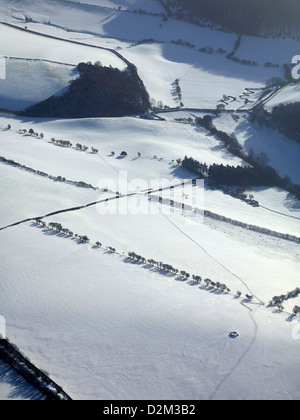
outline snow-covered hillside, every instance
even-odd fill
[[[266,108],[269,112],[270,111],[275,107],[281,104],[285,105],[288,104],[300,101],[300,85],[299,83],[297,84],[291,85],[282,90],[280,93],[273,98],[265,105],[265,110]]]
[[[53,379],[62,384],[73,398],[96,399],[161,399],[162,395],[167,399],[206,399],[210,397],[227,374],[232,373],[215,397],[236,399],[253,398],[299,398],[298,387],[298,341],[292,338],[292,331],[295,325],[285,321],[287,316],[275,314],[255,304],[241,305],[238,299],[202,290],[135,264],[128,263],[118,256],[108,255],[87,245],[78,245],[74,242],[29,226],[25,226],[1,233],[2,274],[3,302],[1,306],[8,319],[8,333],[22,348],[36,364],[51,372]],[[227,336],[233,330],[237,330],[241,335],[236,341]],[[10,260],[10,252],[12,245],[14,249],[14,266]]]
[[[121,11],[114,8],[98,6],[66,1],[51,0],[35,7],[35,2],[27,3],[22,12],[10,14],[6,9],[3,14],[9,22],[21,28],[45,33],[49,35],[109,48],[123,48],[122,55],[135,63],[151,97],[157,101],[162,101],[164,105],[175,107],[181,103],[174,92],[174,81],[179,78],[182,92],[184,106],[200,108],[215,107],[225,94],[238,99],[232,106],[241,107],[245,102],[239,98],[246,88],[263,88],[269,78],[283,75],[283,69],[267,68],[262,64],[257,67],[247,66],[227,59],[226,55],[232,51],[237,38],[236,34],[226,34],[206,28],[202,28],[171,19],[164,23],[161,17]],[[25,45],[34,46],[29,54],[33,54],[35,49],[43,48],[42,56],[49,58],[54,51],[58,61],[75,63],[81,61],[100,61],[106,66],[105,52],[72,45],[67,46],[62,42],[56,44],[60,50],[50,48],[55,40],[21,32],[18,36],[28,40]],[[4,28],[0,29],[9,32],[13,41],[18,35],[14,28]],[[156,44],[133,46],[138,42],[144,42],[151,39]],[[109,57],[112,66],[120,67],[115,57]],[[107,44],[106,38],[118,40],[119,44]],[[248,51],[259,47],[259,40],[254,38],[257,47],[249,46]],[[91,57],[84,56],[79,55],[82,50]],[[153,4],[154,10],[157,2],[153,0],[147,4]],[[71,54],[62,60],[66,50]],[[213,52],[198,52],[203,48]],[[32,19],[34,23],[24,21],[25,18]],[[79,32],[87,32],[84,39]],[[285,50],[284,46],[278,45],[279,50]],[[17,8],[22,10],[23,1]],[[137,6],[139,2],[128,2]],[[33,36],[37,40],[32,43]]]
[[[260,65],[264,65],[268,63],[281,66],[285,64],[290,64],[292,60],[293,56],[295,56],[299,50],[299,42],[290,39],[274,38],[276,39],[268,38],[258,38],[250,36],[243,36],[240,46],[235,55],[238,59],[244,59],[254,61]]]
[[[266,98],[266,82],[273,77],[284,77],[284,66],[299,51],[299,43],[290,40],[243,37],[233,59],[226,56],[236,48],[238,34],[220,32],[173,19],[163,19],[165,11],[157,0],[4,1],[0,5],[1,56],[5,58],[6,78],[0,78],[0,109],[19,110],[67,90],[69,81],[78,77],[77,65],[81,62],[96,62],[127,72],[128,62],[135,65],[154,106],[148,113],[120,118],[54,119],[28,118],[7,113],[0,114],[0,315],[6,319],[6,334],[37,367],[45,371],[74,399],[123,400],[286,399],[299,400],[299,317],[292,312],[300,305],[299,280],[300,203],[292,193],[276,187],[245,187],[244,194],[207,181],[195,185],[191,182],[197,175],[183,168],[180,162],[187,156],[207,165],[248,166],[242,154],[233,154],[222,139],[197,123],[197,118],[210,114],[216,129],[235,137],[244,153],[264,154],[278,174],[300,185],[299,145],[279,132],[250,121],[251,108]],[[0,365],[0,399],[40,399],[41,395],[22,385],[7,367]],[[278,92],[274,87],[272,99],[263,103],[266,109],[300,99],[298,86],[291,85]],[[284,306],[267,306],[276,295]],[[51,223],[59,224],[69,231],[55,231]],[[247,65],[240,60],[254,60],[258,65]],[[127,255],[133,252],[139,255],[138,261]],[[234,331],[239,333],[235,339],[229,335]],[[280,66],[265,66],[266,61]]]
[[[208,137],[206,133],[196,127],[189,127],[175,122],[166,124],[159,121],[149,121],[136,118],[102,119],[60,120],[39,120],[2,118],[3,128],[8,124],[12,125],[12,130],[0,132],[1,153],[7,158],[53,175],[61,175],[68,179],[87,182],[94,186],[105,187],[101,179],[111,178],[118,182],[120,171],[127,171],[129,180],[141,177],[150,184],[150,179],[158,179],[179,180],[193,176],[178,166],[175,160],[183,158],[185,154],[194,156],[210,164],[217,163],[229,163],[235,166],[243,163],[240,159],[230,154],[218,140]],[[41,139],[33,137],[28,134],[18,134],[20,128],[29,130],[33,127],[39,134],[43,133],[45,138]],[[52,143],[51,138],[68,140],[73,144],[72,148],[62,147]],[[77,142],[90,148],[87,152],[76,150]],[[126,159],[121,159],[119,154],[125,150],[128,155]],[[99,152],[95,154],[90,153],[92,147],[96,147]],[[114,157],[111,152],[115,153]]]
[[[216,54],[207,54],[182,46],[162,43],[164,44],[152,44],[133,47],[124,51],[124,56],[136,64],[139,71],[151,96],[164,104],[172,107],[179,106],[180,102],[176,94],[174,81],[178,78],[182,93],[182,102],[186,107],[195,108],[216,108],[224,94],[236,98],[231,107],[238,108],[244,105],[244,101],[240,97],[244,92],[245,88],[261,89],[274,72],[269,69],[259,67],[253,68],[237,64],[227,59],[224,55]],[[274,74],[280,74],[277,68]]]
[[[299,164],[300,144],[288,138],[283,134],[276,130],[265,126],[261,126],[257,123],[251,123],[247,115],[245,115],[238,120],[234,120],[231,115],[223,115],[214,120],[216,127],[230,134],[230,133],[234,132],[246,152],[249,152],[252,148],[257,154],[264,153],[267,155],[270,165],[275,168],[282,177],[288,176],[295,184],[300,184],[300,169]]]

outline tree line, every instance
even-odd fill
[[[268,307],[269,306],[273,306],[277,307],[278,310],[283,311],[284,309],[283,305],[281,304],[285,301],[289,300],[289,299],[298,297],[300,293],[300,288],[298,287],[292,291],[286,293],[279,296],[274,296],[269,303]],[[296,305],[293,309],[293,314],[296,315],[300,312],[300,308],[297,306]]]
[[[208,166],[190,157],[189,159],[187,156],[181,162],[182,167],[196,174],[200,177],[210,179],[221,185],[234,186],[245,188],[257,186],[277,187],[288,191],[295,195],[295,197],[300,201],[300,185],[295,185],[287,178],[283,178],[279,176],[275,169],[268,165],[262,166],[253,166],[255,167],[248,166],[244,167],[240,166],[234,166],[219,164],[214,164],[208,167]]]
[[[180,19],[188,19],[191,23],[204,22],[211,23],[212,27],[220,27],[224,30],[241,34],[261,36],[272,36],[281,37],[288,36],[299,40],[300,34],[300,23],[299,19],[300,11],[300,3],[296,0],[201,0],[160,0],[169,16],[174,16]]]
[[[99,189],[83,181],[75,181],[69,180],[64,177],[60,176],[53,176],[39,170],[36,170],[32,168],[25,165],[23,165],[10,159],[6,159],[5,157],[0,156],[0,162],[25,170],[29,172],[45,178],[48,178],[54,181],[62,182],[84,188],[89,188],[95,190]]]
[[[238,141],[234,133],[230,135],[216,128],[213,123],[213,119],[212,115],[208,114],[203,117],[199,117],[195,118],[195,123],[199,125],[208,131],[214,136],[218,138],[225,146],[229,152],[239,157],[243,160],[249,163],[247,154],[243,151],[241,146]]]
[[[204,284],[206,288],[215,290],[224,293],[231,293],[231,291],[227,285],[218,281],[214,281],[209,278],[203,278],[199,275],[192,275],[184,270],[180,270],[168,264],[152,259],[148,259],[134,252],[128,252],[128,259],[143,264],[150,266],[180,278],[184,280],[188,280],[196,284]],[[57,222],[51,222],[48,224],[40,218],[38,218],[33,222],[37,225],[67,236],[75,238],[80,243],[91,243],[89,238],[85,235],[79,235],[74,233]],[[97,241],[93,246],[97,248],[101,248],[113,253],[118,253],[115,248],[109,246],[103,247],[101,242]],[[234,296],[240,298],[243,294],[238,290]],[[246,294],[245,297],[249,301],[253,300],[253,296]]]
[[[271,115],[271,120],[272,124],[276,126],[279,130],[288,136],[300,143],[300,102],[294,102],[296,103],[285,104],[281,104],[273,108]]]
[[[196,214],[204,215],[206,217],[212,218],[223,222],[249,230],[282,239],[295,242],[300,244],[300,237],[291,234],[274,231],[270,229],[260,226],[254,225],[230,218],[224,216],[207,210],[198,209],[193,206],[179,202],[174,201],[167,198],[164,199],[160,196],[156,196],[152,195],[149,197],[151,201],[155,200],[162,204],[170,206],[174,208],[181,209],[187,211],[192,211]],[[251,195],[248,200],[247,195],[236,190],[236,194],[229,192],[234,198],[239,199],[254,207],[259,207],[259,203],[251,198]],[[218,186],[217,188],[220,189],[226,193],[227,188],[223,189]]]
[[[132,251],[127,254],[129,260],[150,266],[167,273],[182,279],[198,285],[203,284],[205,288],[223,293],[232,293],[229,287],[225,284],[218,281],[214,281],[209,278],[204,278],[200,275],[190,274],[184,270],[180,270],[169,264],[156,260],[147,258]],[[40,218],[33,221],[39,226],[50,229],[60,234],[75,238],[80,243],[87,243],[92,245],[88,236],[75,234],[67,228],[63,227],[60,223],[54,222],[47,223]],[[300,289],[296,288],[295,290],[284,295],[273,297],[268,306],[276,306],[281,310],[285,310],[281,304],[284,300],[297,297],[300,293]],[[109,246],[103,247],[101,242],[97,241],[93,246],[97,248],[105,249],[111,253],[119,254],[114,247]],[[296,317],[300,312],[300,307],[294,306],[293,313]],[[254,297],[251,295],[245,293],[245,299],[249,301],[253,301]],[[234,295],[238,298],[242,297],[242,292],[238,290]]]
[[[265,186],[281,188],[293,194],[296,198],[300,200],[300,185],[294,183],[287,177],[283,178],[277,173],[275,169],[268,165],[268,156],[264,153],[256,155],[252,148],[248,154],[244,152],[234,133],[230,135],[220,130],[217,130],[213,123],[213,116],[208,114],[203,117],[196,118],[195,122],[204,128],[223,142],[228,151],[234,154],[250,165],[245,167],[238,166],[236,167],[228,165],[227,166],[214,164],[208,168],[206,165],[197,161],[192,158],[185,158],[182,162],[182,166],[203,178],[210,178],[221,185],[236,186],[244,188],[248,188],[254,186]],[[260,123],[266,119],[261,116],[260,110],[256,110],[252,115],[252,120],[259,120]],[[296,124],[299,124],[299,120]],[[297,105],[295,108],[298,109]]]
[[[237,226],[250,230],[261,233],[278,238],[291,241],[298,243],[300,243],[300,237],[298,237],[294,235],[289,234],[285,234],[280,232],[273,231],[269,229],[263,227],[250,224],[242,222],[238,220],[232,219],[212,212],[208,210],[204,210],[204,216],[212,218]]]

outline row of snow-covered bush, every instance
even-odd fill
[[[62,182],[84,188],[90,188],[94,190],[97,190],[97,188],[93,186],[82,181],[75,181],[69,180],[61,176],[53,176],[39,170],[36,170],[27,166],[14,161],[15,160],[7,159],[4,157],[0,156],[0,162],[25,170],[29,172],[55,181]]]
[[[51,230],[56,232],[59,234],[65,235],[71,237],[75,239],[80,243],[90,243],[90,239],[88,236],[84,235],[80,235],[71,231],[67,228],[63,227],[60,223],[54,222],[47,223],[45,222],[40,218],[34,220],[34,224],[35,223],[40,226]],[[110,252],[114,253],[116,252],[115,248],[109,246],[105,248]],[[93,245],[98,248],[103,248],[103,247],[102,243],[98,242],[97,242]]]
[[[146,258],[132,251],[128,253],[127,258],[132,261],[151,267],[166,273],[169,275],[185,280],[198,285],[203,284],[206,289],[213,290],[223,293],[229,294],[229,293],[238,298],[242,297],[242,293],[238,290],[234,295],[227,285],[218,281],[214,281],[208,278],[203,278],[202,276],[188,273],[184,270],[180,270],[169,264],[152,259]],[[49,229],[58,233],[64,235],[74,238],[80,243],[85,243],[90,244],[95,247],[124,257],[124,254],[119,253],[114,247],[108,246],[103,246],[101,242],[98,241],[94,244],[91,243],[89,238],[85,235],[81,235],[75,234],[68,229],[63,227],[60,223],[53,222],[47,223],[41,219],[36,219],[35,223],[40,226]],[[274,297],[269,304],[269,306],[275,306],[282,311],[284,310],[283,306],[280,304],[285,300],[296,297],[300,294],[300,289],[296,288],[295,290],[279,297]],[[235,221],[213,213],[205,210],[205,214],[210,217],[216,218],[220,220],[229,221],[241,226],[246,225],[241,222]],[[296,305],[293,310],[293,315],[297,316],[300,312],[300,308]],[[254,297],[246,293],[244,298],[248,301],[252,301]]]
[[[205,216],[220,220],[240,227],[260,233],[267,235],[276,237],[282,239],[292,241],[298,243],[300,243],[300,237],[298,237],[294,235],[286,234],[279,232],[273,231],[269,229],[262,227],[250,224],[249,224],[239,221],[211,212],[207,210],[204,210],[204,214]]]
[[[203,283],[208,287],[214,288],[218,290],[224,292],[229,293],[232,291],[224,284],[219,282],[215,282],[208,278],[204,279],[204,281],[200,275],[191,275],[187,272],[183,270],[175,269],[172,265],[150,259],[146,259],[146,258],[139,255],[134,252],[128,252],[128,258],[143,264],[149,265],[158,269],[162,271],[167,272],[175,276],[177,276],[185,280],[189,280],[196,284],[201,284],[203,280]],[[241,296],[240,292],[236,293]],[[249,298],[253,298],[249,296]]]
[[[184,270],[180,270],[172,266],[172,265],[146,258],[134,252],[128,252],[128,259],[157,269],[184,280],[188,280],[196,284],[205,284],[205,287],[211,289],[224,293],[231,293],[231,291],[226,284],[214,281],[208,278],[202,279],[201,275],[192,275]],[[89,243],[93,246],[107,251],[113,253],[123,256],[124,254],[117,252],[115,248],[108,246],[104,247],[101,242],[91,243],[89,238],[85,235],[81,235],[75,234],[68,229],[63,227],[60,223],[53,222],[47,223],[41,219],[36,219],[35,223],[39,226],[49,229],[58,233],[64,235],[74,238],[80,243]],[[246,294],[245,298],[250,301],[253,300],[253,296]],[[238,290],[235,295],[237,297],[241,297],[242,293]]]
[[[74,148],[77,150],[88,151],[89,147],[86,146],[79,143],[77,143],[74,147],[73,145],[70,141],[66,140],[58,139],[54,139],[56,138],[52,137],[51,140],[52,143],[58,145],[62,147],[70,148]],[[44,134],[42,133],[35,132],[31,127],[28,131],[25,129],[21,129],[17,132],[20,134],[24,134],[23,135],[27,134],[33,137],[41,139],[44,139]],[[95,154],[96,154],[100,151],[99,150],[93,147],[91,147],[91,152]]]
[[[60,146],[64,148],[71,148],[75,150],[79,150],[85,152],[90,152],[93,154],[98,154],[99,152],[98,148],[93,147],[89,147],[80,143],[76,143],[74,146],[72,142],[68,141],[70,140],[57,139],[53,137],[51,139],[51,143]],[[21,129],[17,132],[20,134],[26,135],[27,134],[34,138],[45,139],[44,134],[42,133],[35,132],[31,127],[28,131],[25,129]],[[119,156],[124,157],[128,156],[126,151],[122,151]],[[111,155],[111,156],[115,156],[117,154],[113,151],[112,150]],[[138,153],[138,157],[142,157],[140,153]],[[11,129],[11,127],[10,127],[6,129]]]
[[[283,305],[282,304],[283,302],[293,298],[297,298],[300,294],[300,288],[298,287],[292,291],[286,293],[279,296],[274,296],[269,303],[269,306],[273,306],[277,307],[278,310],[283,311],[284,309]],[[300,313],[300,306],[299,308],[296,304],[293,309],[293,314],[296,315],[299,313]]]
[[[242,228],[260,233],[278,238],[295,242],[300,244],[300,237],[294,236],[296,235],[287,234],[271,230],[263,227],[250,224],[244,222],[229,218],[219,214],[217,214],[208,210],[202,210],[183,203],[177,202],[173,200],[168,198],[164,198],[156,196],[152,196],[149,198],[153,201],[159,201],[161,204],[168,205],[175,208],[180,209],[187,211],[195,211],[196,213],[200,213],[207,217],[211,218],[234,225]]]

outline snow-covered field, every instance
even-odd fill
[[[140,0],[86,0],[80,1],[74,0],[72,2],[76,2],[83,4],[95,5],[98,6],[112,8],[117,8],[121,7],[123,11],[124,10],[133,11],[137,10],[141,10],[153,13],[165,13],[165,11],[161,5],[158,1]]]
[[[238,64],[226,59],[226,53],[231,52],[237,38],[236,34],[226,34],[171,19],[167,22],[163,22],[161,17],[119,11],[115,9],[71,2],[60,2],[58,8],[56,0],[52,0],[35,8],[35,1],[27,5],[26,12],[10,15],[8,20],[22,28],[26,27],[31,30],[63,38],[111,48],[121,47],[124,57],[135,63],[149,93],[152,98],[170,107],[180,106],[180,101],[174,91],[174,81],[179,78],[183,96],[182,101],[185,106],[199,108],[216,107],[223,95],[228,95],[237,99],[232,106],[238,108],[245,104],[239,98],[246,88],[262,88],[271,77],[283,75],[283,69],[266,68],[262,65],[255,67]],[[117,58],[106,52],[64,43],[23,32],[19,34],[17,30],[12,28],[4,28],[0,29],[11,32],[12,46],[7,47],[18,51],[18,45],[14,46],[14,40],[21,37],[29,41],[27,45],[32,46],[30,40],[34,37],[38,39],[30,53],[31,57],[36,49],[43,49],[42,58],[50,57],[54,51],[58,61],[62,61],[62,57],[67,49],[69,57],[64,59],[76,65],[80,61],[101,61],[104,66],[109,60],[114,67],[120,67]],[[147,39],[155,40],[155,44],[130,47],[132,43]],[[214,54],[200,53],[198,49],[211,47]],[[24,16],[30,17],[35,23],[20,23]],[[60,46],[59,50],[51,48],[54,42]],[[77,32],[88,31],[84,38]],[[138,2],[131,2],[131,5],[138,6]],[[247,50],[251,51],[254,46],[250,45]],[[121,42],[116,43],[110,39],[112,38]],[[182,42],[189,45],[181,46]],[[219,49],[226,52],[218,53]],[[258,39],[253,39],[258,45]],[[157,2],[151,1],[155,6]],[[3,10],[4,15],[8,12]]]
[[[164,104],[172,107],[179,106],[180,102],[176,94],[174,85],[175,79],[179,79],[179,84],[182,91],[182,102],[186,107],[195,108],[210,108],[215,109],[224,94],[232,96],[237,100],[231,104],[233,109],[241,107],[245,102],[238,97],[244,93],[245,88],[251,88],[258,89],[264,87],[274,70],[259,67],[255,68],[235,63],[227,59],[223,55],[202,53],[186,47],[162,43],[164,44],[152,44],[137,46],[123,51],[124,56],[136,64],[140,74],[151,96]],[[277,68],[275,74],[279,73]]]
[[[230,295],[219,295],[134,264],[126,264],[125,257],[114,256],[33,226],[29,223],[1,231],[3,284],[5,298],[1,310],[7,320],[8,334],[37,365],[49,371],[54,379],[74,398],[160,398],[208,398],[246,349],[251,340],[254,329],[246,308]],[[44,220],[59,222],[74,232],[117,249],[120,254],[134,251],[144,256],[168,263],[180,269],[227,284],[234,295],[237,290],[255,295],[266,303],[273,297],[294,289],[298,286],[299,257],[297,244],[265,236],[206,218],[204,223],[189,224],[187,215],[105,215],[100,204],[86,209],[54,216]],[[1,150],[4,155],[34,168],[80,180],[99,182],[105,176],[118,184],[119,170],[127,170],[128,178],[134,179],[139,175],[147,185],[155,174],[172,184],[192,176],[177,169],[178,175],[170,159],[182,155],[183,150],[171,151],[167,134],[173,138],[187,136],[185,124],[134,119],[110,120],[53,121],[27,122],[19,125],[20,121],[5,118],[2,125],[13,124],[12,130],[1,132]],[[4,182],[1,193],[4,197],[1,212],[2,226],[30,217],[42,216],[50,212],[89,203],[110,196],[103,193],[52,181],[17,168],[1,164]],[[216,191],[205,190],[204,208],[233,218],[287,233],[299,234],[298,224],[299,210],[284,192],[258,191],[251,193],[266,207],[285,213],[288,217],[252,207]],[[262,330],[273,320],[277,333],[285,336],[284,345],[289,347],[291,364],[297,366],[293,348],[298,345],[292,334],[298,324],[287,322],[288,314],[278,314],[259,306],[258,313]],[[99,156],[53,145],[46,139],[37,139],[16,133],[17,129],[32,126],[46,133],[47,139],[53,133],[92,146],[103,141]],[[241,390],[232,390],[229,379],[215,396],[222,398],[259,398],[261,392],[256,384],[257,378]],[[265,332],[258,344],[258,355],[253,351],[246,367],[236,369],[241,375],[250,375],[256,360],[261,360],[261,354],[269,344],[269,335]],[[262,398],[284,398],[282,389],[286,389],[290,398],[297,398],[297,392],[288,387],[298,378],[288,380],[278,389],[268,388]],[[238,330],[245,337],[233,352],[228,335],[231,330]],[[115,150],[128,149],[129,155],[125,160],[109,156],[112,143]],[[190,146],[187,138],[185,149],[195,156],[197,149],[193,137],[202,135],[190,127],[193,134]],[[269,384],[269,370],[260,363],[259,374]],[[286,310],[291,311],[294,305],[300,303],[298,298],[287,301]],[[272,364],[280,366],[280,350],[272,358]],[[148,208],[147,200],[141,197],[139,204]],[[215,160],[215,151],[208,148],[207,153]],[[12,301],[19,302],[19,292],[23,301],[15,308]],[[216,311],[222,312],[222,318],[215,318]],[[146,157],[137,158],[137,149]],[[95,143],[96,131],[101,138]],[[158,159],[151,158],[155,151]],[[178,369],[174,374],[173,363]]]
[[[236,34],[228,34],[194,26],[184,22],[171,19],[164,23],[162,16],[156,16],[131,13],[104,7],[108,5],[102,2],[97,5],[69,1],[51,0],[41,3],[37,0],[23,0],[21,4],[16,0],[4,3],[0,7],[1,18],[10,23],[18,24],[23,27],[33,28],[30,22],[25,22],[25,18],[31,18],[34,23],[42,23],[48,26],[49,24],[70,30],[110,37],[117,39],[136,42],[140,40],[152,38],[159,42],[169,42],[181,39],[200,48],[209,45],[217,49],[223,47],[228,53],[232,50],[234,43],[237,38]],[[143,8],[152,13],[160,13],[161,9],[156,0],[143,1],[148,6]],[[140,0],[129,2],[138,8]]]
[[[180,204],[198,193],[194,207],[245,223],[300,237],[300,204],[290,193],[274,188],[254,188],[245,192],[259,202],[260,207],[253,207],[218,190],[178,185],[196,176],[179,166],[177,160],[188,156],[206,164],[245,165],[243,161],[229,152],[219,140],[194,123],[179,122],[175,119],[204,116],[200,111],[173,110],[153,120],[136,117],[69,120],[28,118],[0,114],[0,156],[41,172],[45,176],[0,161],[0,315],[6,319],[6,334],[37,367],[44,370],[74,399],[168,399],[172,400],[237,399],[300,399],[299,386],[299,318],[292,315],[294,305],[300,306],[300,295],[283,302],[284,312],[267,306],[272,297],[283,295],[299,287],[300,252],[298,243],[253,231],[209,217],[195,217],[195,211],[173,209],[170,205],[157,203],[158,191],[152,193],[152,201],[142,192],[152,187],[174,187],[159,194]],[[83,60],[125,69],[125,62],[111,51],[93,47],[113,48],[135,65],[151,97],[175,109],[180,103],[174,83],[179,78],[184,106],[191,108],[214,110],[226,94],[229,109],[239,109],[249,99],[249,106],[258,101],[268,78],[283,76],[283,68],[266,68],[264,61],[283,64],[299,44],[288,40],[269,40],[244,37],[235,56],[258,61],[258,67],[248,66],[228,60],[218,49],[232,51],[238,35],[223,33],[152,15],[163,12],[159,1],[149,0],[19,1],[13,0],[0,3],[0,21],[18,26],[26,31],[0,24],[0,37],[9,40],[0,46],[0,54],[6,57],[7,78],[0,80],[0,108],[19,109],[63,90],[76,75],[75,66]],[[299,161],[300,149],[296,143],[275,131],[251,123],[246,110],[244,115],[221,114],[213,120],[216,127],[230,134],[234,132],[245,151],[266,152],[270,164],[283,176],[287,175],[296,183],[300,183]],[[224,283],[231,291],[226,293],[187,281],[149,265],[135,262],[127,258],[129,251],[216,282]],[[0,364],[0,399],[40,399],[39,394],[21,384],[10,370]],[[75,239],[25,220],[43,216],[46,223],[56,222],[76,234],[89,236],[90,243],[80,243]],[[292,86],[273,98],[268,107],[298,99],[298,88]],[[51,139],[71,141],[73,147],[63,147],[53,143]],[[18,131],[31,129],[44,135],[42,139]],[[212,45],[213,54],[202,53],[197,50]],[[86,151],[76,149],[77,142],[88,147]],[[235,340],[228,336],[233,330],[240,334]],[[150,38],[155,41],[139,45],[138,41]],[[132,13],[137,9],[144,9],[151,14]],[[74,185],[80,181],[95,188]],[[102,248],[93,247],[97,240],[102,243]],[[108,251],[107,247],[116,248],[115,254]],[[246,300],[246,294],[253,296],[253,301]]]
[[[300,204],[292,195],[283,190],[265,187],[259,188],[249,188],[246,192],[248,199],[250,195],[259,203],[260,207],[254,207],[238,199],[226,194],[219,190],[214,190],[206,188],[201,195],[201,188],[198,195],[195,191],[195,187],[186,184],[184,187],[178,187],[173,190],[172,196],[169,191],[164,191],[161,195],[166,198],[170,198],[179,203],[185,200],[187,204],[195,198],[199,200],[198,208],[207,210],[220,215],[252,225],[264,227],[273,231],[295,235],[300,237],[300,227],[299,223],[300,217]]]
[[[0,52],[5,59],[5,79],[0,77],[0,109],[7,109],[15,111],[23,110],[27,107],[46,99],[51,96],[61,94],[68,86],[70,81],[79,76],[76,67],[80,62],[101,62],[103,66],[107,66],[111,65],[122,70],[126,67],[124,62],[112,53],[108,51],[100,49],[57,40],[37,35],[0,24],[0,37],[4,39],[8,37],[11,42],[1,45]]]
[[[138,202],[129,201],[128,208],[138,209],[142,214],[114,215],[115,203],[111,203],[103,209],[104,204],[81,210],[75,213],[56,215],[47,220],[60,223],[75,233],[88,236],[94,244],[98,240],[106,246],[113,246],[120,252],[126,253],[134,251],[147,258],[161,261],[172,265],[187,272],[227,284],[234,294],[239,288],[244,294],[249,292],[248,286],[253,293],[268,303],[274,295],[286,293],[285,288],[293,290],[297,287],[298,281],[299,258],[298,251],[299,245],[271,237],[262,236],[258,233],[236,228],[228,224],[210,219],[206,217],[195,223],[189,223],[189,216],[183,217],[180,213],[168,214],[164,211],[162,215],[155,214],[156,209],[149,206],[141,197]],[[261,273],[264,273],[264,287],[261,287]],[[285,254],[288,249],[290,254]],[[284,289],[282,283],[284,278]],[[149,214],[145,214],[148,209]]]
[[[104,67],[110,65],[121,69],[125,69],[125,63],[117,57],[111,52],[84,45],[70,43],[65,41],[46,37],[41,35],[11,27],[1,24],[0,27],[0,33],[1,37],[9,37],[10,43],[1,44],[1,55],[5,57],[12,57],[30,59],[46,60],[68,64],[75,65],[80,63],[89,61],[94,62],[100,60]]]
[[[0,80],[0,109],[8,109],[16,111],[23,110],[29,106],[37,103],[53,95],[58,95],[63,92],[71,80],[77,77],[78,73],[76,68],[72,66],[37,60],[33,61],[20,59],[6,59],[6,80]]]
[[[190,173],[178,167],[176,160],[184,158],[185,154],[194,157],[209,164],[218,163],[229,163],[235,166],[242,164],[241,159],[231,155],[219,141],[207,135],[203,130],[174,122],[170,123],[134,118],[106,119],[84,119],[76,121],[66,120],[48,120],[16,119],[4,118],[2,123],[4,128],[8,124],[12,125],[12,130],[0,132],[1,154],[6,158],[45,172],[51,175],[60,175],[70,180],[83,181],[102,188],[107,187],[108,178],[118,183],[120,171],[126,172],[129,179],[143,178],[150,186],[150,180],[157,179],[178,182],[182,179],[193,177]],[[18,134],[19,129],[28,129],[32,127],[39,133],[44,133],[44,139],[38,139],[29,135]],[[74,148],[66,148],[52,144],[51,138],[68,140],[73,144]],[[74,149],[77,143],[90,147],[86,153]],[[120,158],[121,151],[126,151],[129,155],[124,159]],[[100,152],[95,155],[90,152],[92,147],[97,148]],[[114,157],[110,152],[115,152]]]
[[[267,63],[277,64],[281,66],[285,64],[290,64],[294,56],[298,54],[299,50],[299,42],[289,39],[258,38],[251,36],[243,36],[240,46],[235,55],[238,58],[257,62],[260,65],[264,65]]]
[[[59,182],[51,181],[42,177],[28,173],[27,171],[20,170],[8,165],[1,165],[0,172],[1,176],[0,193],[3,198],[0,211],[1,227],[29,218],[42,216],[60,209],[75,207],[82,204],[92,202],[99,198],[101,194],[100,191],[94,191],[90,189],[82,188]]]
[[[60,238],[29,226],[24,226],[1,232],[2,276],[3,301],[2,308],[8,319],[7,331],[12,340],[16,341],[35,363],[51,372],[53,379],[64,386],[73,398],[102,399],[170,399],[206,399],[210,397],[227,374],[231,372],[216,398],[249,399],[273,399],[299,398],[299,360],[298,355],[299,341],[293,339],[293,330],[297,324],[286,322],[287,315],[275,314],[255,304],[243,306],[231,296],[223,296],[205,291],[136,265],[127,263],[118,256],[108,255],[87,245],[78,245],[70,240]],[[233,330],[237,330],[241,335],[236,341],[227,336]],[[15,264],[11,264],[10,255],[13,246]]]

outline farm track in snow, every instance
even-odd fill
[[[252,310],[254,309],[248,307],[244,302],[240,302],[241,305],[246,308],[249,312],[249,316],[252,322],[254,327],[253,334],[251,341],[243,353],[232,368],[224,377],[217,386],[213,392],[209,397],[208,400],[213,400],[216,395],[223,385],[230,377],[242,362],[247,355],[251,350],[256,340],[259,328],[259,327],[253,315],[255,310]]]

